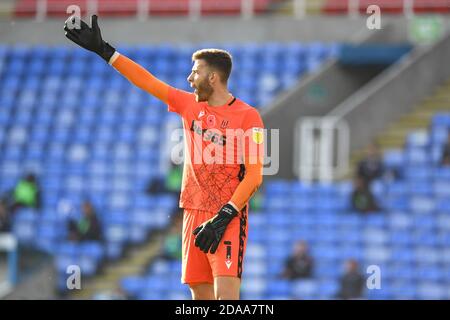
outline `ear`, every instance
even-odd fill
[[[217,74],[216,72],[212,71],[211,73],[210,71],[209,78],[209,82],[212,84],[216,82],[217,80],[218,75]]]

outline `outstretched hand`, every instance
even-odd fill
[[[91,15],[91,28],[82,20],[80,20],[80,25],[78,29],[75,25],[75,18],[73,15],[66,20],[64,25],[65,35],[67,38],[83,48],[96,53],[108,62],[115,51],[115,49],[102,39],[101,31],[98,25],[97,19],[98,19],[97,15]]]

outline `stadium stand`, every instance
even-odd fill
[[[61,46],[0,46],[0,194],[10,190],[26,171],[36,171],[41,183],[44,209],[40,210],[22,209],[14,216],[13,232],[22,246],[38,249],[54,256],[54,263],[59,275],[58,290],[65,291],[68,265],[80,265],[85,276],[99,275],[106,263],[120,261],[130,247],[145,243],[151,235],[168,227],[170,214],[178,201],[172,194],[148,196],[144,193],[149,180],[162,177],[164,127],[179,125],[178,117],[166,112],[165,106],[133,87],[97,57],[81,50]],[[365,299],[450,299],[449,278],[450,246],[450,169],[439,166],[441,151],[450,129],[450,114],[438,110],[448,102],[448,86],[440,103],[433,108],[410,115],[408,126],[398,125],[396,131],[409,132],[400,139],[397,133],[383,145],[385,165],[398,171],[400,180],[376,180],[371,188],[383,210],[366,216],[348,209],[352,186],[349,180],[325,185],[283,180],[267,180],[264,185],[262,209],[250,213],[250,229],[242,290],[243,299],[333,299],[338,290],[343,263],[349,259],[357,259],[364,273],[369,265],[381,266],[382,273],[382,289],[365,291]],[[230,81],[230,89],[237,96],[263,110],[275,96],[291,87],[307,74],[313,73],[330,57],[339,57],[339,63],[369,61],[352,47],[326,43],[280,43],[219,45],[233,53],[236,71]],[[119,50],[145,66],[159,77],[177,87],[189,90],[186,78],[191,66],[190,55],[196,48],[218,46],[212,42],[198,45],[117,46]],[[189,289],[180,283],[181,262],[157,259],[142,273],[122,278],[120,286],[130,299],[190,299]],[[105,236],[104,242],[67,243],[67,220],[80,217],[80,205],[85,198],[92,201],[100,217]],[[306,240],[316,263],[313,279],[291,281],[280,278],[285,260],[297,240]],[[151,14],[187,14],[187,1],[152,1]],[[136,15],[137,1],[121,1],[117,10],[107,5],[107,1],[98,1],[100,15]],[[361,48],[372,53],[373,62],[392,63],[411,48],[401,45],[391,51],[384,48],[381,56],[370,47]],[[236,13],[240,10],[238,2],[225,2],[229,7],[207,9],[214,2],[204,0],[203,14]],[[415,1],[415,10],[447,12],[446,1],[434,1],[432,6],[419,5],[422,1]],[[400,2],[373,0],[392,13],[403,13],[403,7],[388,7]],[[48,15],[66,15],[55,5],[65,2],[49,0]],[[257,1],[257,11],[263,13],[273,1]],[[18,16],[35,7],[36,1],[24,1],[30,4],[15,12]],[[415,127],[424,121],[431,126],[424,128]],[[328,11],[324,12],[341,14],[349,10]],[[340,1],[325,1],[329,5]]]
[[[178,202],[173,195],[165,194],[150,197],[144,193],[147,181],[161,175],[160,163],[165,160],[161,154],[163,130],[167,124],[179,121],[177,115],[169,114],[161,103],[133,87],[110,67],[92,54],[66,47],[26,46],[0,46],[0,143],[3,151],[0,156],[0,194],[11,190],[21,175],[28,171],[34,171],[41,181],[43,208],[40,212],[30,209],[22,209],[14,215],[13,230],[21,245],[35,248],[54,255],[59,277],[59,289],[64,291],[66,284],[66,267],[72,264],[80,265],[85,275],[94,275],[100,270],[104,262],[119,259],[129,245],[144,242],[152,231],[165,228],[169,222],[168,216]],[[323,61],[336,53],[337,45],[318,43],[293,43],[287,44],[270,43],[262,45],[230,45],[226,47],[234,54],[235,68],[242,70],[231,81],[231,91],[249,103],[263,107],[277,94],[293,85],[304,74],[314,71]],[[159,77],[180,88],[189,89],[186,77],[191,68],[190,55],[196,48],[191,45],[180,47],[161,45],[153,47],[121,47],[120,51],[152,70]],[[92,242],[77,244],[67,242],[67,220],[80,217],[80,205],[84,199],[89,199],[97,210],[105,235],[104,243]],[[277,79],[281,67],[283,76]]]
[[[350,180],[327,185],[275,180],[264,183],[264,206],[261,212],[253,212],[249,217],[249,239],[243,277],[242,299],[334,299],[337,292],[344,262],[348,259],[356,259],[363,267],[363,274],[370,265],[380,266],[382,271],[381,289],[365,291],[365,299],[450,299],[448,270],[450,263],[448,246],[450,239],[448,233],[450,225],[450,167],[440,167],[437,159],[428,150],[442,147],[446,140],[446,134],[450,128],[450,113],[438,113],[433,118],[429,130],[425,135],[409,134],[403,149],[384,153],[385,166],[393,166],[402,171],[404,178],[397,181],[377,180],[371,188],[382,205],[383,211],[365,215],[347,210],[352,187]],[[180,263],[155,260],[144,276],[135,276],[122,279],[121,286],[131,299],[170,299],[189,298],[189,290],[179,285]],[[292,247],[297,240],[304,240],[309,243],[316,265],[313,279],[290,281],[282,279],[283,262],[289,255]],[[412,149],[421,150],[421,156],[417,158]],[[281,227],[285,232],[279,233]]]

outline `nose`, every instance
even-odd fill
[[[187,76],[187,81],[190,82],[192,82],[192,72],[191,74],[189,74],[188,78]]]

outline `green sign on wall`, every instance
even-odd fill
[[[434,42],[440,38],[443,34],[444,30],[444,23],[441,17],[437,16],[416,16],[411,19],[409,31],[410,31],[410,37],[413,42],[420,44],[428,44]]]

